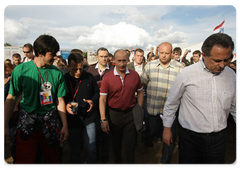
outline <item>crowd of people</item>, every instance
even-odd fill
[[[43,155],[47,163],[61,163],[63,145],[68,142],[70,150],[71,162],[77,164],[81,163],[94,164],[98,158],[103,163],[109,162],[109,152],[111,148],[114,155],[114,163],[118,164],[122,163],[135,164],[135,152],[138,136],[141,136],[141,153],[145,154],[154,144],[154,138],[163,143],[161,163],[169,165],[175,147],[179,146],[179,163],[183,164],[202,163],[224,163],[225,157],[226,129],[229,117],[236,123],[236,61],[232,62],[233,56],[234,44],[231,37],[226,34],[219,33],[208,36],[202,46],[201,50],[195,50],[189,62],[186,57],[190,51],[186,50],[182,58],[182,49],[178,47],[173,48],[171,42],[164,42],[158,45],[154,54],[154,48],[152,48],[145,59],[143,50],[139,48],[134,50],[133,62],[130,62],[129,58],[132,51],[119,49],[112,54],[104,47],[99,48],[94,56],[85,57],[80,49],[72,49],[67,61],[60,56],[56,55],[59,50],[59,44],[55,38],[49,35],[40,35],[34,42],[32,46],[29,42],[23,46],[23,52],[25,56],[22,61],[21,55],[14,53],[11,60],[5,60],[4,67],[4,88],[5,94],[4,121],[5,145],[11,145],[14,163],[18,164],[41,163]],[[126,163],[122,158],[122,145],[123,141],[125,147]],[[83,161],[81,154],[84,149],[85,154]]]

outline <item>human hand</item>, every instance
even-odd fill
[[[106,133],[109,133],[110,130],[109,126],[108,121],[103,121],[101,124],[102,131]]]
[[[88,110],[86,111],[89,112],[92,110],[92,109],[94,105],[93,101],[91,100],[89,100],[83,99],[83,101],[88,103],[90,106]]]
[[[62,127],[60,134],[60,142],[63,143],[67,141],[69,133],[68,135],[68,127],[66,126],[64,127]]]
[[[162,139],[163,137],[163,142],[165,142],[168,146],[172,145],[170,144],[173,143],[173,139],[172,135],[171,128],[167,127],[164,127],[163,135]]]

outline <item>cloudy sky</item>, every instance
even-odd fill
[[[236,43],[236,6],[230,5],[175,5],[157,5],[101,5],[62,5],[58,6],[54,5],[7,5],[4,10],[4,42],[8,42],[13,46],[21,46],[28,42],[33,43],[38,36],[45,33],[54,36],[58,41],[61,48],[97,49],[100,47],[107,47],[112,52],[119,48],[127,48],[138,47],[147,50],[152,46],[156,46],[162,42],[167,41],[171,43],[175,46],[182,46],[188,44],[198,43],[203,41],[208,36],[213,33],[213,29],[225,19],[224,29],[226,33],[230,35]]]

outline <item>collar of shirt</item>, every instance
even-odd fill
[[[206,71],[212,74],[212,75],[216,75],[212,73],[206,66],[203,60],[204,59],[200,60],[201,65],[204,71]],[[196,64],[197,64],[197,63],[196,62]]]
[[[164,67],[162,65],[160,61],[160,59],[159,59],[157,64],[156,67],[160,66],[160,64],[163,68],[167,68],[170,67],[174,68],[174,63],[173,65],[174,60],[171,59],[168,66]],[[177,61],[176,60],[176,62],[177,62]]]
[[[98,66],[98,62],[95,67],[95,69],[96,69],[100,68]],[[106,69],[109,69],[109,65],[107,63]]]
[[[134,64],[135,68],[137,66],[139,67],[142,66],[143,62],[140,66],[139,64],[138,66],[135,62],[134,60]]]
[[[117,76],[117,75],[120,76],[116,69],[116,67],[114,67],[114,75]],[[130,74],[129,70],[128,69],[127,67],[126,70],[125,74]]]

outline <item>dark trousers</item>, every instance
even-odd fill
[[[178,117],[176,117],[173,123],[171,129],[173,138],[173,142],[172,144],[171,142],[169,147],[164,141],[163,144],[162,153],[161,162],[162,164],[166,163],[167,164],[171,162],[171,160],[174,148],[175,148],[175,145],[177,133]]]
[[[153,144],[154,137],[157,136],[161,138],[162,138],[163,129],[163,125],[162,120],[159,115],[152,115],[148,114],[148,118],[146,122],[145,123],[146,130],[144,135],[146,136],[145,139],[144,143],[148,146],[152,146]]]
[[[22,130],[18,130],[17,132],[16,141],[16,160],[15,160],[17,164],[31,164],[35,163],[35,159],[37,154],[38,148],[40,147],[42,152],[44,155],[47,163],[54,164],[58,164],[60,163],[60,159],[59,146],[57,145],[53,147],[50,146],[47,142],[44,135],[42,130],[32,132],[28,139],[29,140],[23,140],[19,135],[21,131]]]
[[[110,139],[110,135],[102,131],[100,121],[100,112],[97,116],[95,123],[96,121],[96,146],[97,156],[108,156],[109,151]]]
[[[122,158],[121,154],[122,146],[122,141],[124,138],[125,150],[127,164],[128,163],[132,164],[135,163],[135,156],[136,136],[137,135],[136,128],[134,122],[132,111],[125,112],[117,111],[110,109],[109,114],[109,118],[110,134],[113,148],[114,158],[114,163],[118,163],[116,164],[122,163]]]
[[[225,129],[217,133],[203,134],[205,133],[198,133],[185,129],[180,126],[179,129],[179,163],[182,164],[224,164],[225,160],[225,153],[226,135],[226,131]]]

